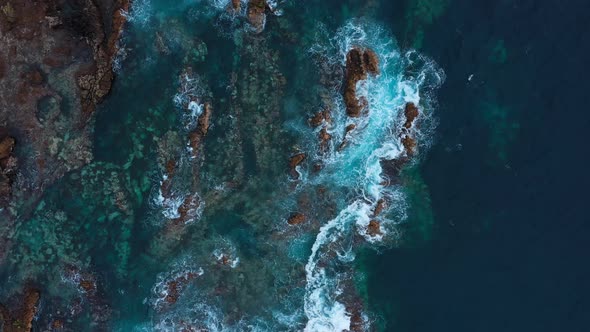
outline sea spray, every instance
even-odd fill
[[[305,267],[307,280],[304,307],[307,318],[306,331],[338,331],[351,329],[352,315],[346,304],[338,300],[344,292],[342,278],[350,278],[344,271],[351,268],[344,267],[354,259],[354,233],[360,234],[370,243],[389,243],[397,233],[395,225],[405,220],[406,200],[399,186],[389,183],[381,165],[382,161],[409,157],[400,135],[404,121],[402,110],[408,102],[422,107],[421,119],[426,124],[415,134],[420,146],[427,146],[433,126],[426,125],[432,110],[430,91],[441,85],[444,75],[432,62],[412,51],[402,53],[391,36],[378,26],[353,20],[338,30],[335,37],[327,43],[319,43],[311,49],[312,53],[319,54],[324,61],[345,66],[347,54],[352,48],[365,48],[373,50],[379,58],[379,75],[357,82],[357,97],[364,97],[367,101],[367,115],[356,118],[347,117],[340,92],[333,91],[333,104],[338,106],[332,112],[333,120],[327,128],[333,142],[340,142],[346,139],[348,144],[342,149],[334,148],[338,144],[332,142],[332,148],[318,155],[314,150],[307,152],[317,157],[325,165],[318,176],[309,180],[311,184],[325,186],[341,193],[346,199],[339,201],[341,208],[337,216],[322,226],[312,247],[312,252]],[[388,203],[379,217],[379,233],[368,234],[367,229],[375,214],[378,202],[385,199]],[[349,137],[347,128],[355,128]]]

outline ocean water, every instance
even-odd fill
[[[16,231],[8,261],[0,270],[0,298],[8,298],[30,282],[43,291],[34,330],[50,330],[57,319],[71,331],[456,331],[585,331],[590,322],[586,232],[584,138],[589,119],[579,112],[586,104],[585,64],[589,27],[586,2],[524,1],[477,2],[454,0],[400,1],[270,1],[262,32],[257,33],[247,20],[247,0],[234,12],[230,0],[135,0],[131,8],[114,70],[118,73],[112,92],[96,113],[93,163],[70,173],[48,190],[30,220],[22,221]],[[356,84],[357,96],[366,98],[368,112],[357,118],[348,117],[342,94],[347,54],[353,47],[375,51],[380,72]],[[420,114],[410,128],[405,127],[404,109],[409,102],[417,105]],[[191,145],[191,135],[199,131],[206,112],[212,111],[207,132]],[[384,164],[385,160],[408,160],[395,175]],[[322,110],[331,116],[315,128],[308,120]],[[416,140],[415,154],[409,156],[402,135],[409,135]],[[288,167],[291,156],[306,156],[293,170]],[[301,223],[290,222],[293,215],[304,216]],[[370,231],[374,221],[379,225],[377,234]]]

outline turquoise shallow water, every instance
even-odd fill
[[[553,244],[543,256],[552,262],[569,247],[542,233],[528,246],[522,244],[536,228],[526,222],[534,218],[543,227],[548,216],[523,212],[546,201],[527,185],[537,179],[532,174],[554,169],[529,166],[543,151],[530,148],[539,128],[552,121],[541,111],[531,120],[529,107],[544,111],[548,106],[539,91],[548,92],[552,86],[513,78],[530,76],[549,56],[527,57],[542,46],[525,32],[544,23],[550,5],[517,4],[477,5],[459,1],[283,1],[269,2],[264,30],[257,34],[248,23],[245,0],[239,13],[228,9],[229,1],[190,1],[138,0],[133,3],[116,66],[117,78],[110,96],[101,106],[95,121],[94,161],[80,170],[73,171],[48,190],[32,217],[18,228],[9,261],[2,269],[0,295],[7,298],[31,280],[42,289],[42,300],[35,328],[42,331],[58,318],[71,331],[355,331],[510,330],[523,329],[541,308],[533,302],[552,280],[578,280],[585,274],[568,265],[561,279],[534,254],[537,247]],[[347,54],[353,47],[373,49],[379,61],[379,73],[356,84],[357,95],[366,97],[369,113],[357,118],[347,117],[342,92]],[[557,313],[570,316],[575,327],[582,319],[583,298],[566,296],[574,290],[565,286],[546,293],[569,307]],[[419,107],[419,118],[406,128],[404,110],[410,101]],[[308,120],[321,110],[331,115],[315,128]],[[517,35],[510,32],[518,25],[504,17],[529,17]],[[415,154],[408,156],[403,135],[416,139]],[[290,170],[289,159],[300,154],[306,158]],[[212,111],[206,134],[201,131],[208,109]],[[386,162],[404,160],[400,171]],[[582,242],[572,235],[572,248]],[[522,93],[533,96],[524,103]],[[560,75],[548,69],[546,75]]]

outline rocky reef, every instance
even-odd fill
[[[118,49],[118,43],[125,21],[122,10],[128,10],[129,0],[107,0],[98,2],[87,0],[60,0],[26,1],[7,0],[0,3],[0,42],[3,46],[0,50],[0,112],[0,127],[18,142],[18,166],[14,157],[3,158],[1,179],[2,205],[7,207],[0,212],[7,222],[0,227],[0,262],[6,250],[6,236],[10,233],[17,215],[29,213],[31,204],[35,204],[46,188],[69,171],[79,168],[92,160],[92,116],[96,106],[110,91],[113,78],[112,63]],[[11,141],[2,141],[8,147]],[[0,132],[3,140],[6,135]]]
[[[0,209],[6,207],[10,201],[12,190],[12,185],[14,181],[18,167],[17,158],[12,154],[15,146],[15,139],[10,136],[0,136]]]
[[[13,301],[16,303],[11,307],[16,308],[11,310],[5,305],[0,303],[0,328],[5,332],[25,332],[32,331],[33,324],[33,320],[37,312],[39,300],[40,300],[40,291],[30,286],[25,289],[23,294]]]
[[[344,88],[343,94],[347,115],[351,117],[359,117],[367,105],[367,101],[365,97],[357,97],[357,83],[362,80],[366,80],[369,75],[375,75],[379,74],[379,60],[377,55],[372,49],[353,48],[347,53],[346,60],[346,64]]]

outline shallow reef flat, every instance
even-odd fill
[[[426,55],[432,27],[456,4],[450,0],[406,1],[180,0],[0,0],[0,328],[7,331],[385,331],[402,321],[403,303],[381,297],[395,287],[388,282],[403,275],[402,259],[386,261],[380,256],[425,250],[440,236],[440,185],[450,172],[450,165],[438,174],[422,172],[433,151],[441,120],[450,112],[439,104],[438,96],[445,88],[447,73],[435,56]],[[483,98],[469,105],[477,110],[489,166],[507,165],[521,128],[514,106],[500,101],[503,89],[478,83],[474,75],[466,76],[468,86],[477,86]],[[513,54],[508,42],[498,37],[480,47],[492,69],[508,65]],[[460,153],[462,144],[445,145],[446,153]],[[448,125],[440,136],[460,130]],[[438,196],[432,196],[432,184],[439,185]],[[375,275],[381,268],[387,275]]]

